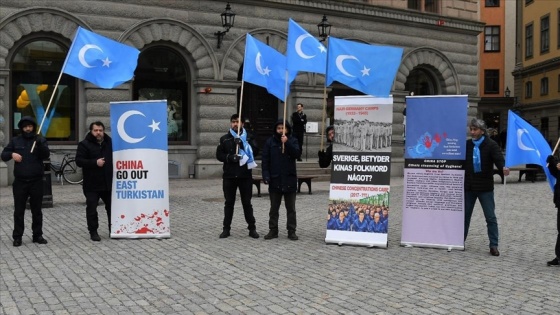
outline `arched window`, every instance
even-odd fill
[[[76,79],[66,74],[63,74],[55,92],[55,85],[61,72],[68,50],[66,46],[56,40],[47,38],[27,40],[16,48],[14,56],[11,61],[11,109],[12,117],[11,132],[13,136],[17,132],[19,120],[24,116],[31,116],[35,118],[39,127],[44,116],[44,122],[40,133],[52,143],[76,142],[80,136],[75,133],[78,129]],[[52,101],[47,113],[46,111],[52,95]]]
[[[435,75],[425,68],[414,68],[410,73],[405,84],[405,90],[412,92],[417,96],[422,95],[436,95],[440,94],[439,89]]]
[[[136,100],[159,100],[166,99],[168,104],[168,141],[184,144],[190,144],[190,136],[188,123],[190,118],[189,111],[188,93],[190,84],[190,78],[186,63],[183,57],[170,47],[157,45],[150,47],[141,52],[135,74],[133,88],[133,98]]]

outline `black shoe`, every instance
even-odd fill
[[[296,236],[295,231],[288,231],[288,238],[291,240],[297,240],[299,239],[297,235]]]
[[[47,244],[49,242],[41,236],[38,237],[34,237],[33,239],[33,243],[43,244]]]
[[[226,238],[230,236],[230,231],[228,230],[223,230],[223,231],[219,236],[220,239]]]
[[[13,245],[14,247],[18,247],[22,245],[22,240],[21,238],[17,238],[13,240]]]
[[[94,232],[90,233],[90,239],[93,241],[97,242],[101,241],[101,239],[97,232]]]
[[[302,161],[302,159],[300,158],[298,158],[297,161]]]
[[[256,230],[250,230],[249,232],[249,236],[255,239],[258,239],[260,237]]]
[[[490,254],[493,256],[500,256],[500,253],[497,247],[491,247],[490,250]]]
[[[270,230],[267,235],[264,236],[264,239],[266,240],[275,239],[273,238],[278,238],[278,231],[276,230]]]
[[[547,266],[558,266],[559,264],[559,260],[558,258],[554,258],[553,260],[547,262]],[[15,244],[15,240],[14,242],[14,246],[16,246]]]

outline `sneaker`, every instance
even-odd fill
[[[490,250],[490,254],[493,256],[500,256],[500,253],[497,247],[491,247]]]
[[[559,264],[559,260],[558,258],[554,258],[553,260],[547,262],[547,266],[558,266]],[[15,241],[13,242],[15,243]],[[15,246],[15,244],[13,245]]]
[[[249,232],[249,236],[255,239],[258,239],[259,237],[259,235],[256,230],[250,230]]]
[[[94,233],[90,233],[90,239],[93,241],[97,242],[101,241],[101,239],[97,232],[92,232]]]
[[[33,243],[43,244],[47,244],[49,242],[41,236],[37,237],[33,237]]]
[[[273,238],[278,238],[278,231],[276,230],[270,230],[267,235],[264,236],[264,239],[266,240],[275,239]]]
[[[291,240],[297,240],[299,239],[297,235],[296,236],[295,231],[288,231],[288,238]]]
[[[22,240],[21,238],[17,238],[13,240],[13,245],[14,247],[18,247],[22,245]]]
[[[223,231],[219,236],[220,239],[226,238],[230,236],[230,231],[228,230],[223,230]]]

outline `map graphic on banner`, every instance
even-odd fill
[[[387,238],[390,208],[390,170],[393,105],[392,97],[386,98],[377,98],[369,96],[344,96],[335,98],[335,111],[334,122],[335,132],[328,213],[326,226],[327,228],[325,242],[331,243],[387,247]]]
[[[111,238],[170,238],[169,197],[168,168],[167,117],[167,100],[152,101],[111,102],[110,112],[113,141],[113,158],[114,168],[112,194],[111,231]]]
[[[414,96],[406,98],[407,106],[407,124],[406,129],[402,227],[401,245],[464,249],[464,172],[462,168],[465,157],[468,96]]]

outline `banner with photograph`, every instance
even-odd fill
[[[412,96],[406,98],[407,110],[407,118],[405,150],[402,226],[401,245],[454,249],[464,249],[464,171],[462,167],[465,159],[468,100],[466,94],[456,96]]]
[[[111,125],[113,144],[113,166],[114,170],[112,192],[111,238],[170,238],[168,163],[167,118],[167,101],[163,100],[150,101],[110,102]]]
[[[330,243],[360,245],[382,247],[387,247],[387,238],[389,218],[391,150],[392,123],[393,113],[393,97],[383,98],[377,98],[369,96],[336,96],[335,101],[334,125],[335,131],[326,236],[325,242]]]

